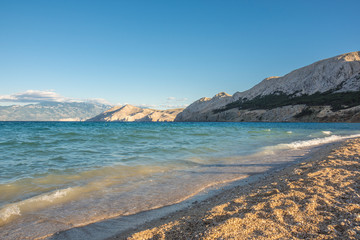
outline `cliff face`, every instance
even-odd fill
[[[238,92],[233,95],[234,99],[244,98],[251,99],[258,96],[270,95],[276,92],[282,92],[289,95],[294,94],[298,96],[306,94],[310,95],[320,91],[320,93],[335,89],[339,86],[341,92],[356,91],[360,89],[360,81],[356,78],[360,76],[360,52],[352,52],[316,62],[312,64],[293,71],[282,77],[273,77],[267,78],[252,88],[244,92]]]
[[[137,107],[130,105],[123,106],[117,106],[110,109],[86,121],[103,121],[110,122],[114,121],[121,122],[167,122],[173,121],[178,113],[184,109],[157,110],[153,109],[145,109]]]
[[[242,92],[238,92],[231,96],[225,93],[220,93],[212,98],[203,98],[191,104],[181,113],[176,117],[175,121],[353,121],[359,121],[357,115],[360,111],[355,105],[360,105],[360,52],[352,52],[323,60],[293,71],[282,77],[271,77],[267,78],[247,91]]]

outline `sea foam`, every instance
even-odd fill
[[[357,135],[340,136],[336,135],[332,135],[327,137],[321,138],[316,138],[308,140],[300,141],[296,141],[291,143],[285,144],[280,144],[276,146],[280,148],[285,148],[296,149],[304,147],[309,147],[324,144],[342,140],[351,138],[360,137],[360,134],[355,134]]]
[[[27,212],[29,210],[33,210],[37,208],[40,208],[45,207],[51,205],[54,201],[58,201],[67,196],[70,191],[72,191],[72,188],[67,188],[65,189],[57,190],[52,192],[40,195],[27,199],[14,203],[8,204],[4,206],[0,209],[0,225],[1,225],[13,217],[22,215],[23,212]]]

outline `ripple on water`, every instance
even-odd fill
[[[30,229],[34,221],[30,219],[34,214],[44,219],[51,216],[59,222],[76,224],[126,213],[132,213],[137,209],[146,210],[172,201],[176,202],[217,181],[226,181],[239,177],[239,173],[252,173],[260,171],[264,164],[256,165],[257,158],[247,159],[252,154],[267,159],[267,165],[279,157],[268,157],[278,150],[289,149],[293,150],[336,139],[335,135],[339,136],[360,133],[360,124],[329,124],[241,123],[167,123],[158,124],[134,123],[130,124],[122,123],[0,123],[0,210],[3,221],[15,223],[18,219],[30,218],[28,227],[19,229]]]

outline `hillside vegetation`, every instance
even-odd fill
[[[228,104],[224,107],[213,111],[215,113],[219,113],[228,110],[236,108],[240,110],[268,109],[271,109],[284,106],[291,105],[305,104],[309,106],[331,106],[332,110],[335,111],[352,107],[360,105],[360,91],[352,92],[338,92],[329,91],[322,93],[317,93],[310,95],[300,95],[302,96],[287,95],[281,92],[276,93],[264,96],[258,96],[250,100],[245,99],[241,99],[237,101]]]

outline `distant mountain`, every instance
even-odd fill
[[[175,118],[183,109],[158,110],[152,109],[146,109],[137,107],[130,105],[126,105],[124,106],[117,106],[110,109],[86,121],[102,121],[111,122],[115,121],[120,122],[172,122]]]
[[[104,104],[85,102],[45,102],[47,103],[31,104],[23,106],[19,105],[5,106],[0,106],[0,121],[83,121],[100,113],[112,107]]]
[[[360,122],[360,52],[351,52],[331,58],[319,61],[299,69],[293,71],[282,77],[271,77],[267,78],[249,90],[242,92],[238,92],[231,96],[223,92],[216,95],[212,98],[201,98],[190,105],[181,113],[176,117],[175,121],[291,121],[319,121],[342,122],[346,121],[355,122]]]

